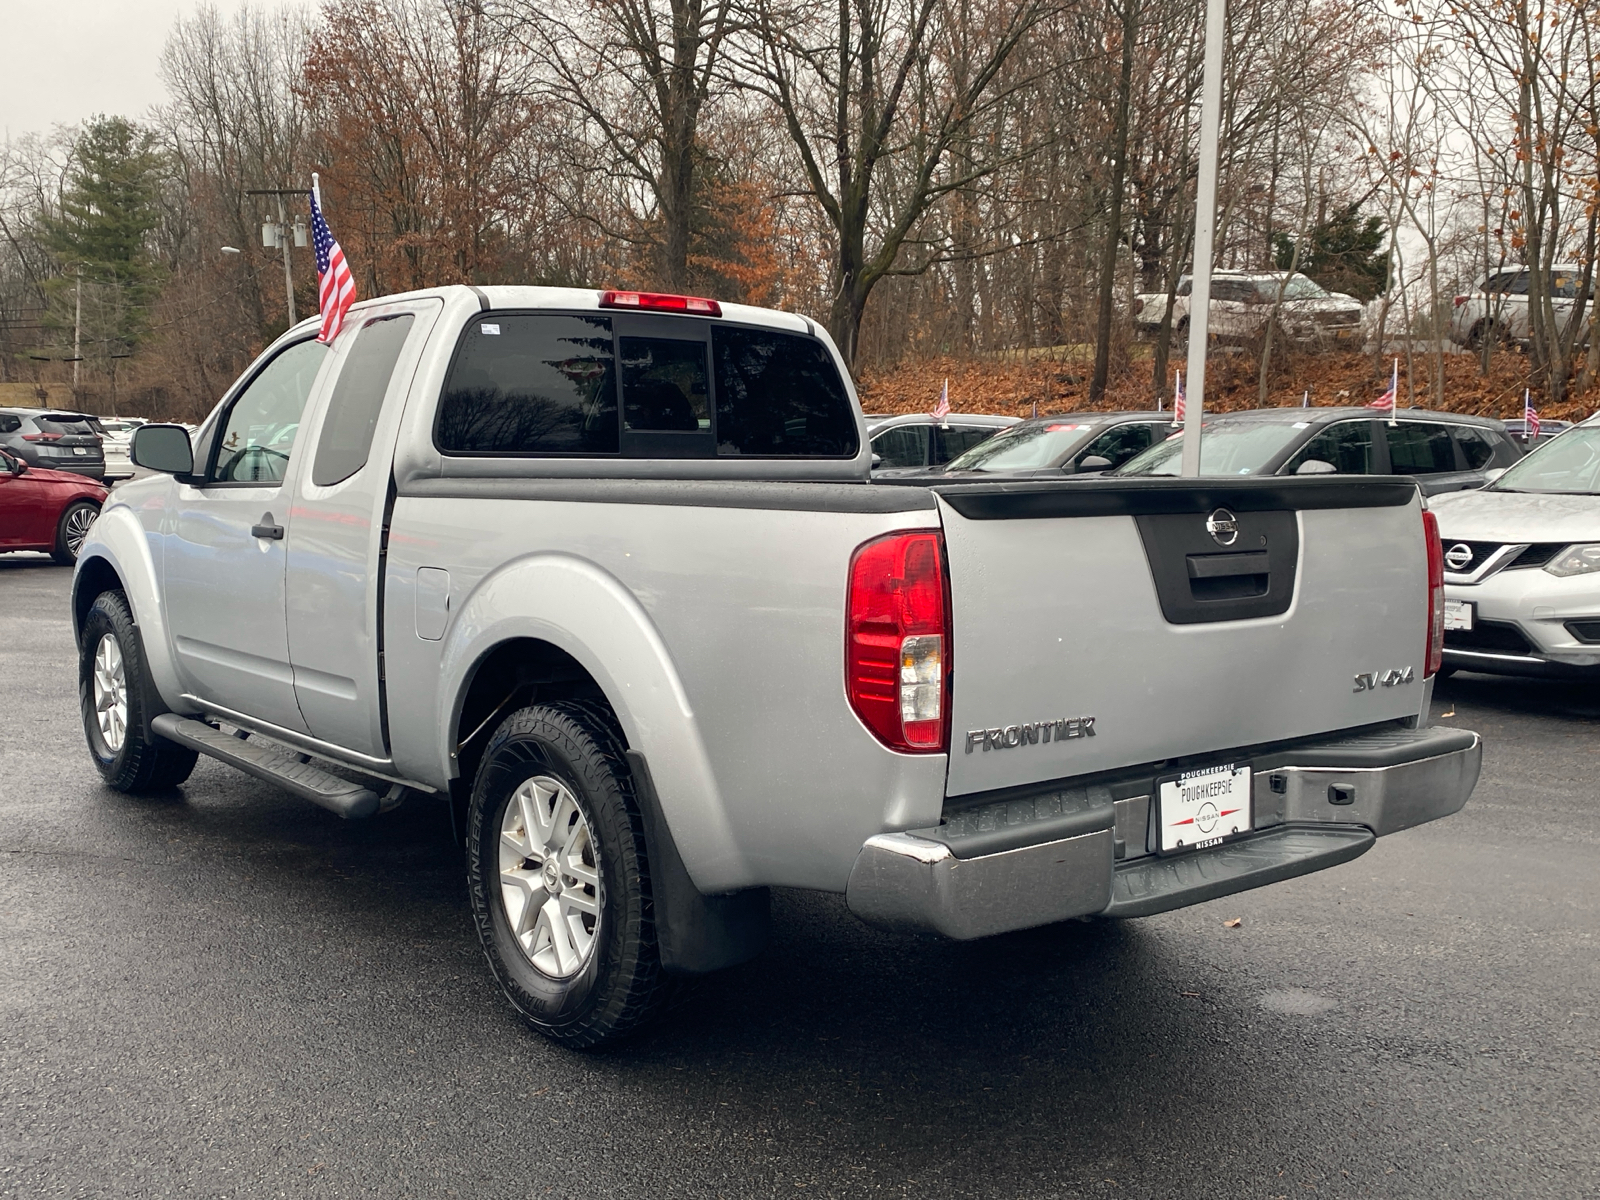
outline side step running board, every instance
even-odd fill
[[[243,740],[198,721],[170,713],[155,716],[150,725],[155,733],[280,787],[345,818],[368,817],[378,812],[381,806],[380,796],[371,789],[337,776],[311,763],[301,762],[297,754],[274,745],[252,739]]]

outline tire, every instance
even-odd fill
[[[508,716],[492,736],[478,770],[468,813],[467,871],[470,897],[479,938],[494,975],[515,1009],[535,1030],[571,1049],[591,1048],[626,1035],[656,1014],[669,999],[670,981],[660,966],[642,819],[620,739],[605,708],[581,701],[527,707]]]
[[[75,564],[81,546],[100,511],[98,504],[88,500],[79,500],[68,505],[59,518],[54,545],[51,551],[52,556],[57,563],[68,566]]]
[[[123,592],[113,590],[99,594],[84,621],[80,647],[80,707],[91,757],[105,782],[115,790],[134,794],[171,788],[187,779],[195,766],[198,753],[148,732],[157,694],[149,678],[141,637]]]

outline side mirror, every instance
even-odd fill
[[[1484,477],[1485,483],[1491,483],[1495,481],[1506,472],[1506,468],[1492,468],[1484,472]]]
[[[25,474],[28,469],[27,465],[21,458],[4,453],[0,453],[0,469],[18,477]]]
[[[874,470],[879,467],[882,461],[882,456],[874,452],[871,457],[871,466]]]
[[[1077,464],[1077,473],[1085,473],[1109,470],[1113,465],[1108,458],[1098,455],[1090,455],[1080,460]]]
[[[1338,473],[1334,465],[1323,460],[1307,459],[1299,465],[1295,472],[1296,475],[1322,475]]]
[[[190,475],[193,470],[193,451],[188,432],[183,426],[174,424],[147,424],[135,430],[130,443],[130,458],[134,464],[153,471],[182,476]]]

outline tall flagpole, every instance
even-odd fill
[[[1203,416],[1207,340],[1215,225],[1224,41],[1226,34],[1226,0],[1207,0],[1201,119],[1192,280],[1189,314],[1188,385],[1186,390],[1181,475],[1188,477],[1199,476],[1201,427]]]

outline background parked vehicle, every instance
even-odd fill
[[[0,447],[9,451],[30,466],[70,472],[98,480],[105,475],[105,460],[101,439],[85,415],[44,409],[0,408]]]
[[[1506,432],[1522,447],[1525,453],[1574,427],[1572,422],[1557,420],[1540,420],[1539,425],[1539,433],[1531,440],[1525,437],[1527,423],[1521,418],[1505,421]]]
[[[1529,297],[1531,273],[1527,268],[1507,267],[1489,274],[1469,292],[1455,296],[1450,333],[1451,340],[1470,349],[1478,348],[1489,330],[1498,329],[1498,341],[1525,346],[1530,336],[1529,319]],[[1548,277],[1554,317],[1559,324],[1565,322],[1573,312],[1582,285],[1582,269],[1575,264],[1560,264],[1551,268]]]
[[[1284,286],[1285,272],[1259,272],[1218,271],[1212,277],[1208,334],[1221,340],[1242,341],[1260,337],[1272,315],[1280,286],[1285,290],[1278,314],[1280,328],[1294,343],[1306,346],[1355,345],[1361,341],[1362,303],[1350,295],[1329,292],[1303,274],[1295,273]],[[1133,314],[1136,328],[1143,333],[1155,333],[1167,308],[1166,293],[1145,293],[1134,297]],[[1192,279],[1185,275],[1179,282],[1173,304],[1173,331],[1180,336],[1187,336]]]
[[[1004,474],[1015,477],[1058,477],[1063,474],[1102,472],[1123,464],[1173,431],[1170,412],[1132,411],[1064,414],[1025,420],[1002,430],[940,468],[931,468],[930,472],[951,476]],[[913,471],[879,472],[880,479],[917,473]]]
[[[104,487],[77,474],[30,466],[18,456],[0,448],[0,551],[32,550],[50,552],[59,564],[73,565],[82,544],[99,513],[108,493]]]
[[[103,418],[90,416],[88,420],[91,427],[101,436],[105,465],[103,478],[107,480],[118,480],[132,477],[134,473],[129,451],[132,432],[145,423],[142,419],[116,418]]]
[[[1592,419],[1537,448],[1484,489],[1441,498],[1435,505],[1445,563],[1444,666],[1499,674],[1600,677],[1600,420]]]
[[[1018,423],[1018,417],[981,414],[951,414],[943,420],[924,413],[865,417],[873,454],[873,471],[910,468],[921,469],[945,464],[1000,430]]]
[[[1513,465],[1523,453],[1499,420],[1413,409],[1402,410],[1393,426],[1370,409],[1282,408],[1220,414],[1205,419],[1201,455],[1201,475],[1386,474],[1415,476],[1425,495],[1481,487],[1488,481],[1487,472]],[[1178,475],[1181,463],[1181,437],[1174,436],[1133,459],[1117,472],[1122,475]]]

